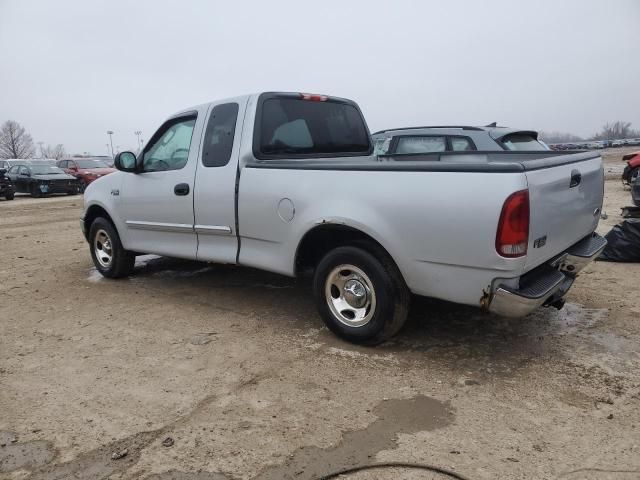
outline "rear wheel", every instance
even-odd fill
[[[96,269],[104,276],[110,278],[118,278],[127,276],[133,272],[135,260],[135,255],[122,246],[118,233],[111,223],[106,219],[102,217],[98,217],[91,225],[89,238],[91,255]]]
[[[8,193],[5,195],[5,199],[9,201],[10,200],[14,200],[15,194],[13,193]]]
[[[338,247],[326,254],[317,267],[314,275],[313,288],[318,310],[327,327],[340,337],[352,342],[373,345],[383,342],[397,333],[405,323],[409,307],[410,293],[396,265],[386,252],[375,245],[366,243],[358,246]]]

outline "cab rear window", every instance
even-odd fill
[[[359,110],[352,104],[328,99],[321,101],[305,100],[301,98],[284,97],[273,97],[265,100],[259,113],[259,134],[257,155],[272,158],[288,158],[322,156],[341,156],[368,155],[371,151],[371,144],[366,126]]]

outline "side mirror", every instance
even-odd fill
[[[117,154],[114,160],[114,167],[120,171],[129,172],[137,172],[136,163],[136,157],[134,153],[128,151],[124,151]]]
[[[23,172],[19,174],[22,176],[29,177],[31,177],[31,176],[30,172]]]

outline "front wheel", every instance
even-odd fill
[[[38,184],[35,183],[31,185],[30,190],[30,195],[35,198],[39,198],[43,196]]]
[[[127,276],[132,273],[135,261],[135,255],[123,247],[118,234],[116,230],[108,220],[99,216],[91,225],[89,237],[91,255],[96,269],[104,276],[110,278],[118,278]]]
[[[366,244],[363,249],[358,246],[347,246],[335,248],[325,255],[318,265],[314,275],[313,288],[318,310],[327,327],[337,335],[351,342],[372,345],[378,344],[390,338],[398,332],[405,323],[409,307],[410,293],[396,265],[385,251],[373,244]]]
[[[13,193],[7,193],[5,196],[5,198],[7,201],[14,200],[15,194]]]

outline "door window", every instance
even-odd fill
[[[237,103],[228,103],[213,107],[209,119],[205,135],[204,141],[202,161],[204,166],[209,167],[215,167],[227,165],[230,159],[232,150],[239,107]]]
[[[194,115],[189,117],[183,117],[169,121],[155,134],[148,146],[145,150],[143,158],[143,171],[148,172],[175,170],[183,168],[187,162],[191,141],[196,119]]]

